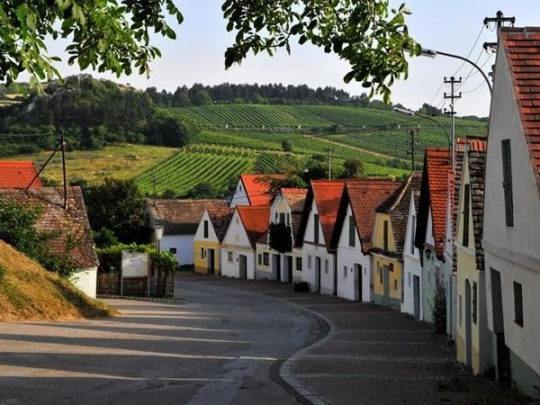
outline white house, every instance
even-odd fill
[[[404,270],[404,296],[401,311],[411,315],[416,319],[423,319],[422,272],[422,267],[420,259],[420,250],[414,245],[416,230],[417,210],[419,199],[420,189],[410,191],[410,198],[409,211],[407,219],[407,224],[405,241],[403,250]]]
[[[20,189],[0,189],[0,198],[22,204],[28,204],[35,207],[42,207],[43,213],[37,221],[35,227],[40,232],[53,232],[53,238],[48,242],[51,252],[60,256],[70,255],[76,270],[71,279],[72,283],[80,290],[90,297],[96,298],[98,258],[95,251],[92,235],[81,190],[79,187],[67,187],[66,206],[64,210],[64,192],[62,188],[44,187],[35,187],[28,190]]]
[[[501,380],[511,378],[524,393],[538,399],[540,383],[540,171],[540,57],[540,27],[522,28],[501,28],[496,58],[486,163],[484,221],[482,245],[484,250],[488,309],[488,327],[493,333],[496,373]]]
[[[282,188],[274,200],[271,206],[269,220],[270,229],[257,242],[256,247],[257,253],[256,278],[265,279],[278,280],[284,282],[293,282],[302,279],[302,250],[295,245],[296,238],[302,215],[307,189]],[[272,229],[272,225],[281,224],[289,227],[290,233],[291,250],[289,252],[281,253],[275,250],[270,247],[270,233]]]
[[[266,206],[260,206],[256,207],[248,206],[237,206],[234,212],[224,237],[221,247],[221,275],[229,277],[240,278],[255,279],[255,257],[256,241],[267,231],[269,224],[270,207]]]
[[[241,174],[230,203],[231,208],[242,205],[261,206],[270,205],[273,197],[270,191],[271,185],[268,180],[274,178],[283,178],[283,175],[267,174]]]
[[[312,292],[330,295],[337,295],[336,251],[331,247],[331,243],[339,207],[345,184],[344,180],[312,180],[308,190],[298,236],[297,244],[302,247],[303,268],[302,273],[302,280],[308,283]]]
[[[153,230],[156,224],[164,226],[163,236],[160,242],[160,250],[167,251],[174,255],[180,266],[185,265],[193,265],[195,261],[194,250],[194,238],[201,219],[206,209],[213,208],[228,208],[226,200],[214,199],[146,199],[146,212],[149,228]],[[153,232],[152,237],[153,242],[157,241]]]
[[[375,220],[375,210],[400,184],[391,180],[375,179],[347,181],[337,217],[336,227],[334,231],[333,245],[337,245],[337,295],[354,301],[371,302],[371,292],[371,257],[369,253]]]

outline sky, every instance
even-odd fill
[[[331,86],[344,89],[352,95],[358,95],[365,91],[359,83],[344,84],[343,77],[349,70],[348,64],[333,54],[325,54],[322,49],[307,44],[292,46],[292,52],[290,56],[283,50],[272,57],[262,54],[255,56],[251,55],[240,66],[236,65],[228,70],[224,68],[224,51],[234,40],[234,33],[227,33],[221,10],[221,0],[175,0],[186,20],[180,27],[173,25],[177,33],[176,41],[155,36],[154,43],[162,52],[162,58],[154,61],[151,66],[151,77],[135,75],[119,77],[87,71],[97,77],[103,77],[140,88],[153,87],[173,91],[179,86],[200,83],[209,85],[223,83],[261,83],[306,84],[313,88]],[[498,10],[502,10],[506,16],[516,16],[516,26],[540,26],[540,0],[515,0],[511,2],[500,0],[410,0],[405,3],[414,12],[407,20],[411,36],[425,48],[461,55],[478,62],[486,72],[490,71],[496,57],[483,51],[482,43],[496,41],[496,33],[490,28],[483,28],[484,17],[493,17]],[[442,83],[445,77],[455,75],[464,81],[460,89],[463,97],[455,103],[457,115],[462,116],[471,115],[488,116],[490,98],[488,89],[481,75],[457,60],[439,56],[435,58],[418,57],[410,59],[408,80],[396,82],[392,88],[392,101],[417,110],[425,101],[440,108],[449,107],[443,96],[450,89]],[[67,43],[49,41],[47,45],[51,54],[67,59],[63,51]],[[58,67],[63,76],[80,73],[78,67],[60,63]],[[390,0],[392,5],[399,5],[402,1]]]

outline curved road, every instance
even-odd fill
[[[305,402],[304,398],[297,396],[279,379],[279,369],[283,360],[324,334],[323,328],[315,318],[291,304],[259,294],[209,284],[183,281],[177,293],[191,302],[184,304],[169,304],[121,300],[109,300],[122,313],[121,317],[102,320],[66,323],[46,323],[0,324],[0,404],[149,404],[271,404],[296,404]]]

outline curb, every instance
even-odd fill
[[[150,302],[169,303],[179,304],[188,303],[189,301],[184,299],[176,298],[160,298],[138,297],[132,297],[113,295],[97,295],[97,299],[119,299],[123,300],[142,301]]]

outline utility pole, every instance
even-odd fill
[[[444,95],[444,99],[450,99],[451,101],[450,110],[449,114],[451,117],[451,144],[450,157],[452,164],[452,169],[454,169],[455,130],[455,100],[460,99],[461,97],[461,92],[456,96],[455,89],[455,84],[459,84],[462,82],[461,77],[457,80],[452,76],[450,79],[444,78],[444,84],[450,84],[451,90],[450,96],[445,91]]]
[[[64,210],[67,209],[67,180],[66,169],[65,148],[65,136],[63,128],[61,131],[61,142],[62,164],[63,180],[64,196]]]
[[[333,148],[325,148],[324,150],[326,154],[327,152],[328,164],[328,180],[331,180],[331,164],[332,154]]]
[[[503,12],[499,10],[496,14],[496,17],[485,17],[483,23],[487,29],[490,23],[495,23],[497,30],[497,42],[486,42],[482,45],[486,51],[492,48],[496,48],[498,44],[498,34],[500,30],[505,22],[510,23],[512,27],[514,26],[516,19],[515,17],[504,17]]]
[[[409,130],[409,134],[411,138],[410,140],[405,143],[409,146],[410,146],[411,150],[406,153],[411,156],[411,162],[412,166],[411,167],[411,171],[415,171],[415,148],[418,144],[417,140],[416,142],[416,138],[418,135],[419,131],[418,127],[417,129],[412,128]]]

